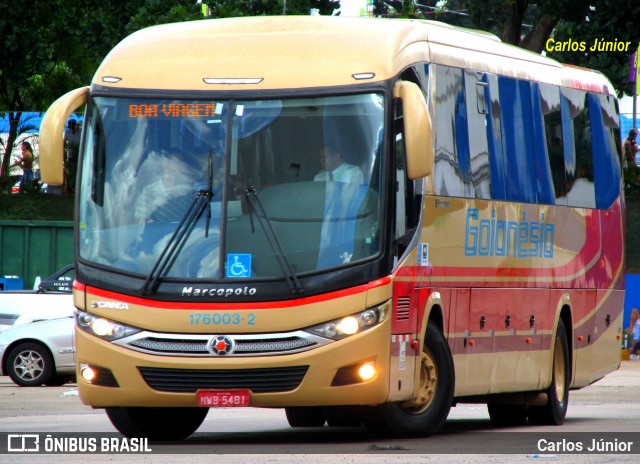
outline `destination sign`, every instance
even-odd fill
[[[130,118],[201,118],[212,117],[222,113],[223,104],[219,103],[161,103],[159,104],[148,103],[144,104],[128,104],[128,114]]]

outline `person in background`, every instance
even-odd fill
[[[640,356],[637,354],[640,349],[640,313],[637,308],[633,308],[631,313],[630,320],[630,324],[628,329],[628,333],[630,333],[632,339],[631,344],[629,348],[630,358],[632,360],[640,360]]]
[[[19,185],[19,193],[25,193],[28,185],[30,184],[33,179],[33,163],[34,157],[32,148],[29,142],[25,141],[21,143],[21,149],[22,155],[20,159],[10,166],[11,167],[18,166],[22,168],[23,172]]]
[[[73,193],[75,189],[78,156],[80,141],[80,128],[77,121],[71,118],[68,123],[68,127],[64,135],[64,143],[66,155],[65,160],[65,181],[66,189],[69,194]]]
[[[79,126],[76,120],[72,119],[68,121],[68,127],[65,132],[64,139],[67,161],[73,161],[77,159],[77,157],[80,141],[80,135]]]
[[[635,156],[639,149],[640,149],[636,141],[637,133],[637,129],[633,128],[628,132],[628,136],[625,140],[623,145],[623,149],[625,161],[625,167],[631,167],[636,165]]]

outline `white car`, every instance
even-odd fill
[[[0,292],[0,333],[5,330],[11,327],[49,319],[55,319],[74,315],[75,308],[73,302],[73,295],[70,293],[40,293],[29,291],[24,291],[6,292]]]
[[[9,328],[0,333],[0,374],[9,376],[13,382],[20,386],[61,386],[75,378],[74,317],[70,316],[62,318],[47,320]]]
[[[70,316],[74,314],[75,308],[73,302],[72,289],[75,271],[73,265],[69,265],[60,269],[40,282],[37,290],[18,290],[0,291],[0,332],[12,326],[27,324],[41,320],[54,319]]]

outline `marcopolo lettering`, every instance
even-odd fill
[[[220,296],[224,297],[237,296],[254,296],[257,292],[256,287],[242,287],[232,288],[228,287],[208,288],[188,287],[186,286],[182,288],[181,296]]]
[[[553,258],[555,225],[545,221],[544,212],[540,216],[540,221],[527,221],[526,212],[522,212],[522,219],[518,221],[508,221],[497,217],[497,210],[492,210],[491,219],[481,219],[478,208],[469,208],[467,212],[465,234],[465,256],[510,256],[518,258],[530,258],[534,257]]]

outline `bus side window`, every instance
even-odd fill
[[[421,200],[421,196],[416,193],[421,190],[415,186],[420,180],[413,181],[407,178],[405,151],[403,132],[403,122],[401,101],[397,100],[395,104],[394,139],[395,143],[393,148],[394,152],[395,166],[394,172],[395,188],[395,216],[394,239],[396,243],[395,254],[396,258],[400,258],[406,249],[415,231],[419,218]]]
[[[406,234],[409,240],[418,224],[422,199],[422,180],[414,180],[408,179],[406,169],[406,161],[404,147],[402,109],[401,105],[398,101],[395,108],[395,121],[394,125],[395,135],[395,145],[394,145],[396,165],[397,202],[396,238]],[[419,63],[405,70],[400,76],[402,80],[412,82],[419,86],[426,96],[429,83],[429,65],[425,63]]]
[[[505,168],[504,153],[502,141],[501,106],[499,94],[498,76],[486,74],[484,78],[488,83],[488,88],[485,89],[485,95],[486,105],[488,110],[487,125],[486,129],[487,135],[490,170],[491,198],[495,200],[506,200],[507,196],[505,182]]]
[[[502,137],[503,147],[505,151],[505,183],[507,200],[536,203],[535,176],[535,170],[532,164],[533,154],[533,143],[531,97],[531,90],[529,82],[501,76],[499,80],[499,91],[501,106]]]
[[[471,71],[464,71],[468,132],[468,145],[471,174],[475,197],[485,199],[491,199],[491,179],[487,130],[487,116],[488,112],[485,93],[488,86],[483,73]]]
[[[544,132],[549,165],[555,194],[555,204],[560,205],[566,205],[567,184],[566,180],[565,169],[563,141],[562,122],[560,110],[560,91],[559,87],[547,84],[539,84],[540,100],[540,104],[544,122]]]
[[[532,157],[534,164],[536,202],[539,204],[554,204],[556,199],[552,173],[550,163],[550,154],[548,151],[548,144],[546,140],[546,126],[544,117],[540,86],[538,83],[531,82],[531,132],[533,136],[532,145],[533,148]]]
[[[467,105],[465,91],[465,81],[462,69],[438,65],[436,71],[435,146],[435,164],[434,183],[436,195],[469,198],[474,198],[476,194],[473,183],[470,155],[470,147]],[[477,104],[475,99],[471,104],[475,113]]]
[[[567,202],[569,206],[595,208],[595,189],[594,185],[590,119],[586,96],[586,92],[574,89],[563,88],[561,91],[562,97],[561,101],[564,138],[566,142],[570,141],[573,143],[565,143],[565,164],[567,171]]]
[[[588,100],[590,109],[593,153],[594,179],[596,195],[596,207],[602,209],[608,209],[619,195],[621,176],[621,152],[619,122],[619,117],[615,99],[611,96],[600,94],[588,94]]]

